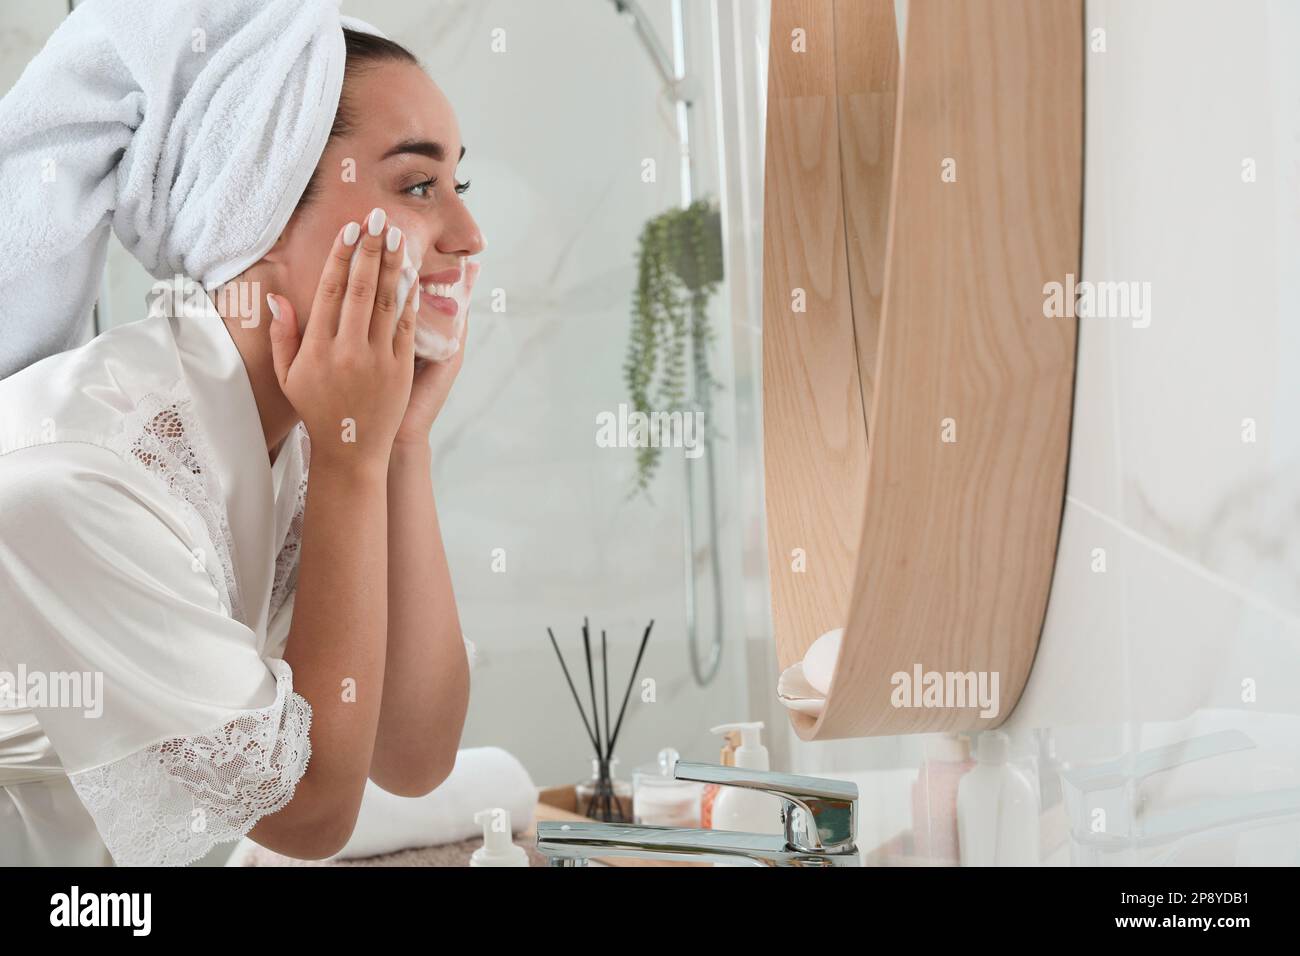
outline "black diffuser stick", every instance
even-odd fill
[[[588,619],[584,616],[583,633],[583,638],[589,682],[589,687],[595,727],[596,753],[599,760],[602,752],[600,742],[602,738],[599,714],[594,684],[594,673],[591,654],[591,647],[588,623]],[[603,766],[600,774],[603,778]]]
[[[611,725],[609,719],[609,695],[607,638],[606,631],[602,628],[601,637],[601,651],[605,730],[606,760],[612,759],[612,746],[610,742]],[[606,798],[609,803],[606,819],[614,817],[614,802],[616,801],[611,768],[609,793]]]
[[[592,732],[591,726],[584,712],[580,699],[552,630],[549,626],[547,631],[560,663],[565,677],[579,711],[585,729],[593,745],[599,752],[599,745],[596,738]]]
[[[605,738],[607,758],[612,757],[611,734],[611,726],[609,718],[609,692],[608,669],[608,659],[606,631],[602,629],[602,641],[601,645],[604,698]]]
[[[644,632],[643,637],[619,714],[618,720],[610,737],[606,759],[612,754],[621,727],[632,688],[635,683],[637,673],[654,623],[652,618]]]

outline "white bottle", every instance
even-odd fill
[[[524,849],[513,844],[509,810],[502,808],[490,808],[476,812],[473,820],[483,827],[484,846],[472,853],[470,867],[529,867],[528,857]]]
[[[1037,788],[1029,776],[1008,761],[1009,739],[1004,732],[987,730],[977,737],[977,765],[962,777],[958,786],[957,809],[961,866],[1039,866],[1040,820]]]
[[[778,834],[785,832],[781,817],[781,799],[773,795],[752,789],[724,785],[720,789],[713,804],[711,825],[712,829]],[[734,751],[734,765],[738,768],[770,770],[768,752],[761,742],[762,721],[721,725],[711,728],[712,733],[724,733],[735,730],[741,733],[741,746]]]

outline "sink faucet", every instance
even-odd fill
[[[725,858],[760,866],[860,866],[860,858],[855,842],[858,790],[856,783],[735,767],[678,761],[672,773],[677,780],[750,788],[780,797],[784,833],[779,835],[693,828],[575,822],[546,821],[537,823],[537,850],[549,859],[550,866],[580,866],[597,856],[703,860]]]

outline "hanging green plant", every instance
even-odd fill
[[[697,200],[688,207],[667,211],[646,222],[638,242],[638,281],[634,296],[630,336],[624,372],[632,409],[648,416],[655,412],[689,412],[687,393],[687,348],[689,343],[694,376],[694,403],[703,414],[705,431],[711,429],[711,391],[718,386],[709,369],[708,350],[714,334],[708,320],[708,304],[724,277],[720,211],[708,200]],[[634,493],[646,491],[658,465],[661,449],[652,442],[638,448]]]

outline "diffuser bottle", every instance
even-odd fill
[[[602,768],[599,758],[592,757],[592,776],[588,781],[578,784],[575,789],[577,812],[590,818],[609,823],[628,823],[632,821],[632,787],[628,781],[616,779],[618,757],[611,757]]]

